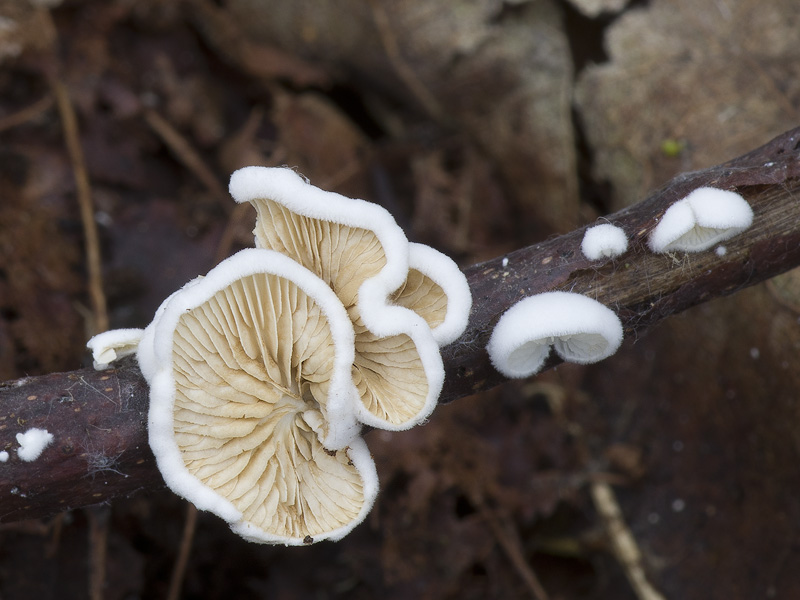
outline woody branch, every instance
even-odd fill
[[[440,402],[446,402],[494,387],[504,379],[490,364],[485,348],[493,327],[504,311],[525,296],[562,289],[591,296],[614,310],[621,319],[628,338],[670,316],[702,302],[733,293],[800,265],[800,205],[795,196],[800,190],[800,127],[741,157],[712,168],[678,176],[646,200],[605,218],[625,230],[631,242],[627,253],[613,260],[589,261],[579,250],[584,228],[465,269],[474,299],[468,328],[460,339],[442,350],[447,375]],[[38,460],[28,463],[12,458],[0,472],[0,522],[47,516],[64,510],[108,501],[115,497],[162,485],[161,479],[147,443],[147,386],[134,361],[128,359],[110,370],[99,372],[89,369],[22,379],[0,384],[0,429],[9,438],[31,427],[48,428],[56,440]],[[652,254],[646,244],[647,236],[666,209],[693,189],[706,186],[735,190],[749,202],[755,214],[753,227],[726,243],[727,252],[722,257],[711,251],[694,254],[677,264],[673,256]]]

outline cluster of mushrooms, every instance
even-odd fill
[[[615,353],[623,340],[623,328],[618,316],[610,309],[596,300],[579,294],[564,292],[548,292],[523,299],[503,314],[492,333],[487,349],[494,367],[509,378],[520,378],[534,375],[543,367],[552,347],[564,361],[581,364],[595,363]],[[742,196],[732,191],[701,186],[668,208],[648,236],[648,246],[653,253],[669,254],[678,251],[690,253],[701,252],[737,235],[751,226],[753,219],[753,210]],[[580,248],[585,257],[593,261],[612,259],[628,251],[628,240],[624,230],[610,223],[603,223],[587,228]],[[724,246],[716,246],[717,255],[723,255],[726,250]]]
[[[376,468],[360,433],[362,425],[389,430],[405,430],[426,420],[435,406],[445,377],[439,347],[456,339],[466,326],[472,300],[465,276],[451,259],[427,246],[410,243],[389,213],[379,206],[318,189],[288,168],[247,167],[232,174],[229,191],[237,202],[250,202],[256,209],[255,248],[243,249],[165,299],[148,328],[115,330],[95,336],[89,343],[97,369],[133,351],[150,388],[149,441],[167,486],[192,503],[225,519],[236,533],[254,542],[296,545],[341,538],[366,517],[378,492]]]
[[[238,203],[249,202],[256,208],[255,247],[240,251],[166,298],[146,329],[117,329],[100,334],[89,341],[96,368],[102,369],[121,356],[134,353],[150,387],[149,442],[167,486],[193,504],[226,520],[234,531],[249,541],[295,545],[342,538],[366,517],[379,491],[376,468],[361,434],[363,425],[396,432],[422,423],[434,409],[445,378],[440,348],[458,338],[467,326],[472,297],[465,277],[452,260],[428,246],[410,243],[389,213],[377,205],[315,188],[289,168],[246,167],[232,174],[229,192]],[[501,317],[486,348],[495,367],[509,377],[526,377],[540,370],[552,346],[563,359],[577,363],[593,363],[614,353],[622,342],[622,326],[614,312],[589,297],[563,292],[552,292],[525,298]],[[584,253],[599,258],[614,257],[628,248],[624,233],[610,225],[584,238]],[[695,227],[704,212],[687,201],[681,211],[696,217],[693,227],[679,235],[710,237]]]

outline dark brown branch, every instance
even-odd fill
[[[621,257],[603,262],[587,260],[580,251],[583,228],[466,269],[475,302],[467,332],[443,351],[447,376],[441,402],[447,402],[495,386],[504,379],[491,366],[484,348],[494,325],[504,311],[523,297],[551,290],[567,290],[593,296],[619,313],[628,338],[669,316],[716,297],[729,294],[800,265],[800,200],[800,131],[799,127],[744,156],[714,168],[681,175],[646,200],[606,219],[624,229],[631,240],[629,251]],[[0,466],[0,522],[45,516],[70,508],[98,503],[145,488],[161,486],[161,479],[146,442],[147,387],[134,363],[129,360],[106,372],[87,370],[36,377],[0,384],[0,430],[11,460]],[[653,255],[646,247],[646,237],[668,206],[701,185],[736,190],[750,203],[756,216],[752,228],[726,243],[727,253],[720,257],[712,251],[689,255]],[[37,461],[26,463],[16,457],[14,435],[31,427],[46,427],[56,438]]]
[[[491,365],[484,349],[494,325],[505,310],[524,297],[551,290],[578,292],[593,297],[615,310],[622,320],[627,338],[671,315],[719,296],[728,295],[800,265],[800,128],[795,128],[751,153],[716,167],[679,176],[644,201],[603,219],[624,229],[630,241],[629,250],[625,255],[603,262],[587,260],[581,253],[580,246],[586,227],[469,268],[467,273],[473,296],[473,310],[468,329],[458,341],[444,349],[446,384],[440,402],[447,402],[497,385],[504,379]],[[695,254],[655,255],[645,245],[648,235],[667,208],[696,188],[708,186],[736,191],[749,202],[754,212],[754,225],[742,234],[724,243],[727,253],[719,257],[713,250]]]
[[[0,522],[51,515],[67,509],[95,504],[144,488],[157,488],[163,484],[147,441],[148,387],[133,361],[128,360],[117,369],[99,372],[90,369],[23,379],[0,384],[0,429],[4,448],[11,454],[8,462],[0,464]],[[54,442],[34,462],[24,462],[17,457],[15,434],[33,427],[45,428],[54,435]]]

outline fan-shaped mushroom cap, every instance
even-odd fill
[[[453,260],[447,256],[426,245],[414,243],[409,243],[409,273],[402,287],[394,292],[391,297],[392,303],[407,307],[422,316],[431,328],[434,338],[441,347],[452,342],[463,333],[467,325],[472,303],[471,291],[464,275]]]
[[[719,242],[731,238],[751,226],[754,212],[744,198],[735,192],[707,187],[695,189],[687,196],[669,207],[649,236],[648,243],[651,250],[658,253],[674,251],[698,252],[709,248]]]
[[[87,346],[92,352],[94,366],[95,370],[105,370],[113,361],[136,352],[144,330],[143,329],[119,329],[107,331],[94,336],[87,342]]]
[[[545,361],[552,345],[560,357],[566,361],[584,364],[594,363],[615,353],[622,341],[623,333],[620,320],[610,309],[595,300],[580,294],[564,292],[548,292],[523,299],[505,312],[496,325],[487,347],[491,361],[497,370],[511,378],[522,378],[538,373]]]
[[[581,249],[583,254],[591,260],[597,260],[606,257],[615,257],[627,251],[628,245],[628,240],[626,234],[621,228],[609,223],[603,223],[591,227],[587,229],[582,240]]]
[[[256,244],[290,256],[329,284],[347,310],[354,325],[356,350],[353,375],[361,397],[360,419],[371,426],[393,430],[406,429],[424,420],[434,408],[443,383],[444,371],[437,343],[450,340],[462,321],[466,324],[469,302],[463,298],[466,281],[458,282],[450,263],[441,255],[429,261],[432,252],[410,249],[408,241],[389,213],[377,205],[319,189],[309,184],[292,170],[281,168],[247,167],[233,173],[229,190],[237,202],[250,201],[257,209]],[[451,300],[449,293],[462,294]]]
[[[171,296],[162,306],[140,344],[138,354],[151,388],[149,423],[150,443],[165,481],[173,491],[230,522],[234,530],[256,541],[299,545],[312,540],[341,538],[366,516],[377,493],[377,474],[362,441],[357,438],[358,427],[355,417],[356,391],[351,379],[354,339],[352,324],[338,298],[322,280],[287,257],[265,249],[242,250]]]

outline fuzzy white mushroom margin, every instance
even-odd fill
[[[618,317],[612,310],[595,300],[580,294],[565,292],[548,292],[526,298],[517,303],[502,315],[491,335],[487,348],[491,361],[497,370],[509,378],[523,378],[538,373],[550,352],[551,345],[564,361],[582,364],[594,363],[614,354],[621,344],[623,337],[622,325]]]
[[[362,477],[364,502],[358,515],[346,525],[329,531],[324,534],[314,536],[313,542],[324,541],[339,541],[363,521],[371,510],[379,491],[379,485],[377,472],[374,460],[364,440],[359,437],[351,441],[347,449],[347,457]],[[308,540],[290,539],[269,534],[250,523],[241,519],[230,524],[231,530],[248,541],[256,543],[279,544],[297,546],[308,545]]]
[[[115,361],[125,356],[135,354],[144,333],[144,329],[130,328],[128,329],[118,329],[106,331],[91,338],[87,343],[87,347],[92,351],[94,370],[105,370]]]
[[[141,372],[150,385],[151,405],[149,423],[150,443],[165,481],[173,491],[193,502],[200,510],[208,510],[228,521],[235,532],[252,541],[287,544],[286,539],[275,539],[243,521],[240,511],[188,472],[173,437],[173,415],[175,384],[171,369],[172,333],[181,313],[205,302],[220,288],[242,277],[257,273],[269,273],[292,280],[321,307],[336,333],[337,374],[327,406],[329,434],[322,444],[331,449],[347,447],[348,456],[363,478],[364,505],[357,518],[346,526],[314,539],[338,540],[364,519],[378,494],[378,475],[366,444],[358,435],[359,421],[374,427],[397,430],[410,428],[426,419],[435,406],[445,377],[439,347],[456,340],[466,327],[473,299],[466,278],[452,259],[428,246],[409,242],[390,214],[379,206],[315,188],[289,169],[249,167],[233,173],[230,191],[238,203],[266,196],[298,214],[371,231],[376,235],[386,256],[386,264],[377,275],[364,281],[359,289],[358,310],[366,327],[376,336],[408,335],[416,346],[430,389],[424,406],[414,419],[391,425],[369,413],[361,402],[352,400],[354,388],[350,373],[354,354],[353,327],[342,304],[325,282],[287,256],[264,249],[243,250],[219,265],[206,276],[196,278],[164,300],[150,325],[145,329],[112,330],[94,337],[89,343],[97,369],[102,369],[118,358],[136,352]],[[393,305],[388,297],[404,283],[412,268],[440,287],[448,299],[444,320],[432,328],[414,309]]]
[[[717,243],[731,238],[750,227],[753,220],[753,210],[742,196],[734,192],[710,187],[704,187],[693,190],[689,195],[670,206],[650,234],[647,244],[654,253],[664,253],[672,251],[699,252],[710,248]]]
[[[359,407],[359,419],[366,425],[387,430],[405,430],[424,422],[435,408],[444,382],[444,368],[439,347],[456,339],[465,329],[471,305],[471,295],[465,277],[452,260],[432,248],[410,243],[390,213],[378,205],[324,190],[312,185],[290,168],[250,166],[235,171],[230,178],[229,191],[237,203],[252,202],[266,198],[301,216],[370,231],[378,238],[386,258],[386,263],[378,273],[363,282],[358,291],[358,310],[363,323],[371,333],[379,337],[407,335],[415,344],[428,384],[428,392],[422,407],[415,416],[400,423],[392,423],[373,414],[364,406]],[[444,322],[432,330],[422,317],[411,309],[391,304],[390,297],[407,279],[411,267],[427,276],[443,290],[448,299],[447,313]]]
[[[180,317],[186,312],[206,302],[221,289],[244,277],[260,273],[271,274],[291,281],[319,305],[329,324],[335,350],[335,362],[326,405],[328,434],[322,445],[331,450],[347,447],[348,456],[363,479],[364,503],[357,517],[345,526],[316,537],[315,541],[340,539],[362,521],[370,511],[378,492],[377,471],[364,442],[358,436],[359,426],[355,418],[355,404],[358,395],[350,375],[354,352],[354,335],[351,322],[339,299],[321,279],[283,254],[261,249],[246,249],[223,261],[205,276],[193,280],[169,297],[160,307],[139,344],[137,358],[150,387],[150,406],[148,420],[149,442],[164,480],[174,492],[192,502],[198,509],[209,511],[228,521],[234,531],[253,541],[288,544],[290,540],[269,535],[244,522],[242,513],[230,502],[189,472],[184,463],[174,436],[174,407],[176,388],[172,365],[174,331]]]
[[[409,243],[409,266],[423,274],[443,289],[447,298],[447,310],[443,322],[431,329],[434,339],[440,346],[444,346],[456,340],[466,329],[472,304],[471,290],[464,274],[450,257],[426,245],[417,243]]]
[[[628,248],[628,239],[624,231],[619,227],[609,223],[598,224],[587,229],[582,240],[581,247],[582,252],[589,260],[598,260],[602,258],[613,258],[626,252]]]

